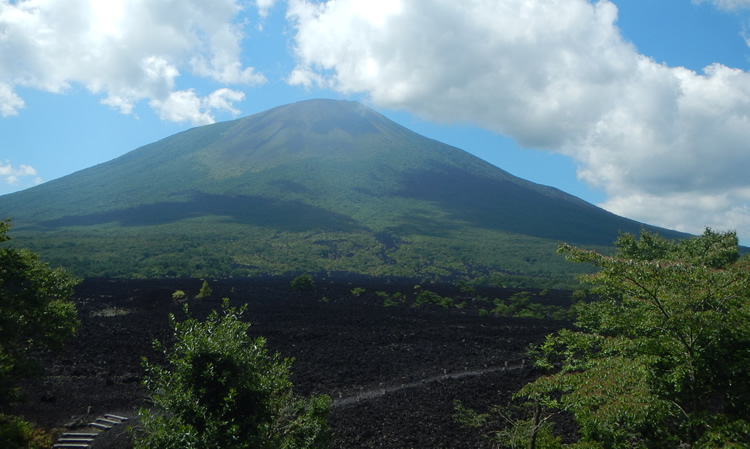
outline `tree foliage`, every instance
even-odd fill
[[[212,294],[212,290],[206,280],[203,280],[201,287],[197,296],[198,299],[208,299],[210,298]]]
[[[51,268],[40,260],[36,254],[27,250],[2,247],[0,251],[0,410],[19,399],[18,386],[22,379],[40,373],[39,367],[29,357],[30,352],[43,349],[59,349],[65,340],[73,334],[78,324],[75,307],[70,298],[78,281],[64,270]],[[0,414],[0,447],[33,449],[51,447],[50,436],[19,417]],[[10,220],[2,220],[0,224],[0,244],[10,239],[7,234],[11,227]]]
[[[580,427],[581,440],[575,447],[629,448],[634,447],[749,447],[748,418],[750,411],[750,276],[748,260],[739,258],[737,237],[734,232],[718,233],[707,228],[702,236],[676,242],[643,231],[639,238],[624,233],[616,242],[617,254],[608,256],[562,244],[559,249],[570,261],[593,264],[599,272],[584,277],[584,281],[594,285],[602,301],[579,305],[577,330],[564,330],[547,338],[536,353],[536,365],[549,373],[522,388],[518,396],[534,399],[549,408],[571,411]]]
[[[290,283],[290,285],[294,291],[310,291],[315,289],[315,283],[312,277],[308,274],[304,274],[294,278]]]
[[[51,435],[43,430],[35,427],[20,417],[0,414],[0,444],[2,448],[25,449],[47,449],[52,447],[52,442]]]
[[[156,341],[155,346],[163,351],[170,365],[163,367],[144,362],[147,372],[145,384],[152,394],[155,411],[140,410],[144,432],[137,439],[136,448],[165,449],[257,449],[327,448],[330,437],[327,420],[330,409],[330,400],[326,395],[307,399],[299,397],[293,393],[289,375],[291,360],[268,354],[263,338],[250,338],[247,333],[249,325],[240,320],[245,309],[230,308],[226,299],[221,314],[214,310],[203,323],[191,317],[179,323],[172,314],[170,320],[176,341],[174,348],[166,350]]]
[[[78,324],[75,306],[70,300],[74,287],[79,281],[64,270],[51,268],[31,251],[4,247],[0,249],[0,407],[16,400],[19,380],[37,371],[37,366],[27,357],[31,351],[42,349],[60,349],[65,340],[73,334]],[[9,220],[0,221],[0,243],[9,240],[7,233],[11,226]]]

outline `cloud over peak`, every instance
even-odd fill
[[[563,0],[522,0],[457,2],[448,0],[406,0],[389,2],[378,14],[361,14],[357,0],[340,0],[323,3],[292,0],[287,14],[296,27],[294,50],[297,64],[288,81],[294,85],[324,85],[344,93],[365,93],[376,105],[406,110],[429,119],[448,122],[471,122],[513,138],[523,146],[567,154],[579,163],[578,177],[607,193],[609,199],[602,205],[613,212],[655,224],[695,232],[706,224],[718,228],[735,227],[749,236],[750,230],[747,208],[750,185],[747,144],[750,140],[750,73],[715,63],[700,72],[658,64],[622,37],[616,24],[618,9],[611,1]],[[747,6],[747,1],[718,0],[714,3],[723,8]]]
[[[75,84],[81,85],[94,94],[104,95],[102,102],[128,114],[139,101],[147,100],[160,116],[176,118],[195,123],[213,121],[212,110],[233,111],[232,104],[211,102],[206,97],[197,102],[183,102],[184,109],[177,115],[158,109],[163,105],[173,104],[170,98],[196,96],[195,91],[178,89],[177,82],[181,70],[190,70],[194,75],[212,79],[219,83],[254,85],[264,83],[266,78],[251,67],[243,67],[240,61],[242,28],[232,21],[240,8],[236,0],[221,0],[210,2],[191,0],[172,2],[141,0],[76,1],[72,0],[0,0],[0,27],[3,31],[0,42],[0,112],[3,116],[14,115],[23,107],[23,101],[13,90],[13,86],[25,86],[56,93],[66,92]]]

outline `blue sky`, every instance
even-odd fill
[[[283,104],[314,98],[358,99],[401,124],[427,136],[464,149],[520,177],[559,188],[625,217],[697,234],[705,227],[737,230],[744,243],[750,242],[750,35],[750,0],[619,0],[594,2],[583,0],[479,0],[471,2],[440,0],[287,0],[181,0],[0,0],[0,195],[24,189],[112,159],[138,147],[192,127],[252,114]]]

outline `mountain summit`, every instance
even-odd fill
[[[557,271],[554,253],[557,240],[589,245],[609,245],[621,231],[638,232],[644,225],[612,214],[561,191],[520,179],[466,152],[419,135],[354,101],[312,100],[278,107],[246,118],[191,129],[140,148],[111,161],[20,192],[0,197],[0,212],[14,219],[16,241],[85,276],[213,276],[342,271],[378,275],[435,277],[500,272],[539,275]],[[678,234],[645,226],[673,238]]]

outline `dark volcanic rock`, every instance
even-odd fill
[[[508,402],[510,395],[536,375],[528,366],[522,367],[526,347],[561,327],[561,322],[526,319],[480,317],[468,297],[460,299],[471,305],[466,309],[383,307],[376,290],[414,295],[413,285],[379,285],[353,282],[327,283],[320,281],[313,292],[292,292],[288,280],[208,280],[215,296],[210,300],[190,300],[190,312],[199,319],[220,306],[220,298],[229,297],[233,306],[247,303],[251,335],[266,337],[268,349],[295,359],[292,379],[299,394],[329,394],[335,403],[331,419],[335,448],[485,448],[475,434],[460,427],[452,420],[454,398],[471,407],[486,408],[493,404]],[[167,317],[170,312],[182,318],[182,305],[172,302],[172,292],[180,288],[192,299],[199,292],[200,280],[121,281],[117,280],[87,280],[77,288],[75,297],[82,326],[60,355],[40,355],[47,377],[25,383],[26,403],[17,409],[31,421],[49,429],[84,424],[98,414],[111,413],[134,418],[138,407],[148,406],[148,395],[139,382],[142,375],[141,356],[157,362],[161,356],[151,348],[155,338],[169,345],[171,338]],[[96,440],[94,447],[131,448],[128,434],[118,429]],[[452,286],[422,286],[441,295],[455,297],[464,295]],[[506,297],[514,292],[497,289],[478,292],[487,298]],[[568,292],[546,295],[545,300],[559,304],[568,302]],[[367,293],[357,297],[350,292],[355,287],[366,287]]]

